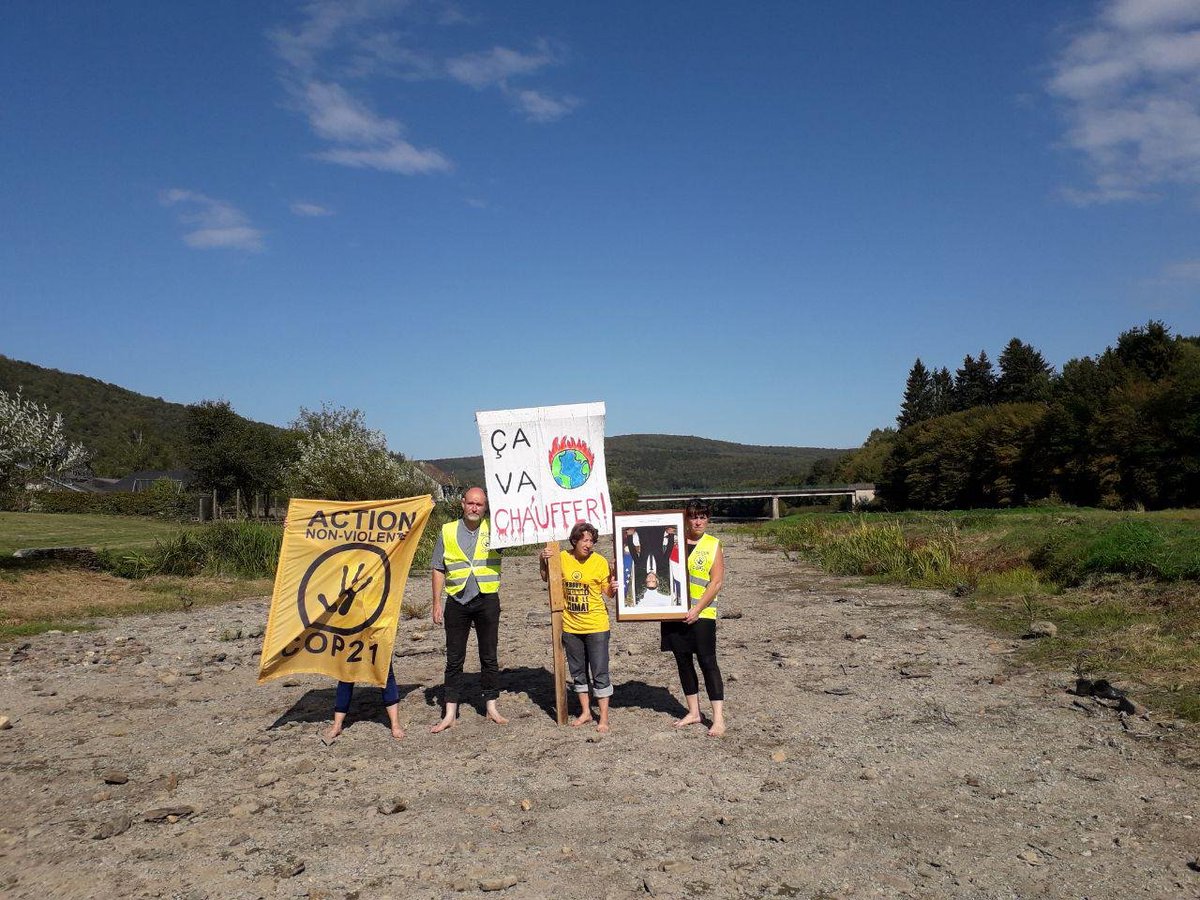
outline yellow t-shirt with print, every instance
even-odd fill
[[[609,563],[599,553],[593,553],[582,563],[569,551],[563,550],[561,556],[565,609],[563,615],[563,631],[574,634],[590,634],[609,630],[610,626],[608,613],[604,602],[603,589],[609,579]]]

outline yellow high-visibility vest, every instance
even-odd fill
[[[705,533],[687,556],[689,596],[693,604],[699,601],[710,583],[710,575],[719,547],[719,541],[711,535]],[[700,618],[717,619],[716,605],[718,597],[714,596],[708,606],[699,614]]]
[[[456,597],[462,593],[471,574],[475,575],[481,594],[493,594],[499,591],[501,560],[500,552],[490,549],[488,518],[481,521],[473,556],[469,559],[457,541],[458,520],[442,525],[442,533],[446,571],[445,590],[449,596]]]

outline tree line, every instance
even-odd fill
[[[918,357],[908,375],[895,427],[873,431],[861,448],[840,461],[834,472],[843,481],[876,481],[882,500],[891,508],[957,508],[1018,505],[1049,498],[1077,505],[1151,509],[1200,505],[1200,337],[1175,336],[1163,322],[1152,321],[1122,333],[1114,344],[1095,356],[1072,359],[1057,372],[1034,346],[1013,337],[993,365],[985,351],[967,356],[953,374],[945,367],[930,370]]]

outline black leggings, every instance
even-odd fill
[[[699,662],[704,679],[706,692],[710,701],[723,701],[723,681],[715,652],[711,654],[695,653],[695,657]],[[698,681],[693,662],[693,654],[676,652],[674,654],[676,660],[683,692],[687,696],[698,694],[699,688]]]

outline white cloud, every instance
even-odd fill
[[[429,49],[445,40],[422,42],[422,29],[437,28],[442,35],[450,28],[477,24],[450,2],[422,0],[309,0],[296,23],[273,30],[268,36],[281,65],[280,77],[289,95],[289,106],[305,117],[312,131],[326,146],[311,154],[314,158],[340,165],[413,175],[452,171],[453,163],[439,148],[413,146],[400,119],[376,110],[365,92],[382,78],[398,79],[411,85],[436,79],[447,80],[478,90],[494,88],[528,121],[542,123],[558,120],[579,106],[579,100],[514,82],[561,63],[562,53],[547,41],[536,42],[528,53],[496,45],[485,52],[446,54]],[[387,95],[375,90],[377,100]]]
[[[183,239],[188,246],[198,249],[237,249],[252,252],[261,252],[263,248],[262,232],[252,226],[245,214],[230,204],[209,197],[201,193],[184,189],[175,188],[160,192],[159,199],[164,206],[181,208],[178,216],[179,222],[191,229],[184,234]]]
[[[1071,40],[1059,55],[1046,89],[1062,102],[1067,124],[1066,144],[1084,156],[1093,177],[1090,187],[1063,191],[1071,202],[1088,203],[1151,199],[1172,185],[1200,185],[1200,4],[1193,0],[1107,0],[1091,23]]]
[[[555,59],[543,46],[537,53],[528,54],[498,46],[485,53],[464,55],[447,61],[446,70],[452,79],[477,89],[495,85],[503,85],[512,77],[531,74],[546,66],[554,63]]]
[[[341,147],[328,150],[315,154],[316,158],[349,167],[373,169],[404,174],[422,174],[448,171],[452,169],[452,163],[437,150],[421,150],[402,140],[397,140],[380,147],[366,148]]]
[[[573,97],[554,98],[534,90],[522,90],[514,93],[513,98],[517,106],[526,116],[530,121],[541,122],[548,122],[556,120],[568,114],[578,105],[578,101]]]
[[[333,215],[333,211],[321,205],[309,202],[301,201],[295,201],[290,206],[290,210],[294,215],[302,217],[323,217]]]
[[[304,105],[310,124],[317,135],[330,141],[339,143],[368,144],[383,143],[398,139],[401,129],[398,121],[376,115],[363,104],[352,97],[340,85],[312,81],[304,85]]]
[[[527,53],[498,46],[484,53],[469,54],[449,59],[446,64],[446,71],[453,80],[478,90],[496,87],[528,121],[542,123],[558,120],[573,111],[580,104],[577,99],[569,96],[555,97],[543,91],[515,86],[513,80],[534,74],[547,67],[561,64],[561,54],[552,49],[548,42],[543,41],[538,44],[535,52]]]
[[[1200,284],[1200,260],[1183,260],[1165,266],[1159,280],[1174,283],[1189,283]]]

